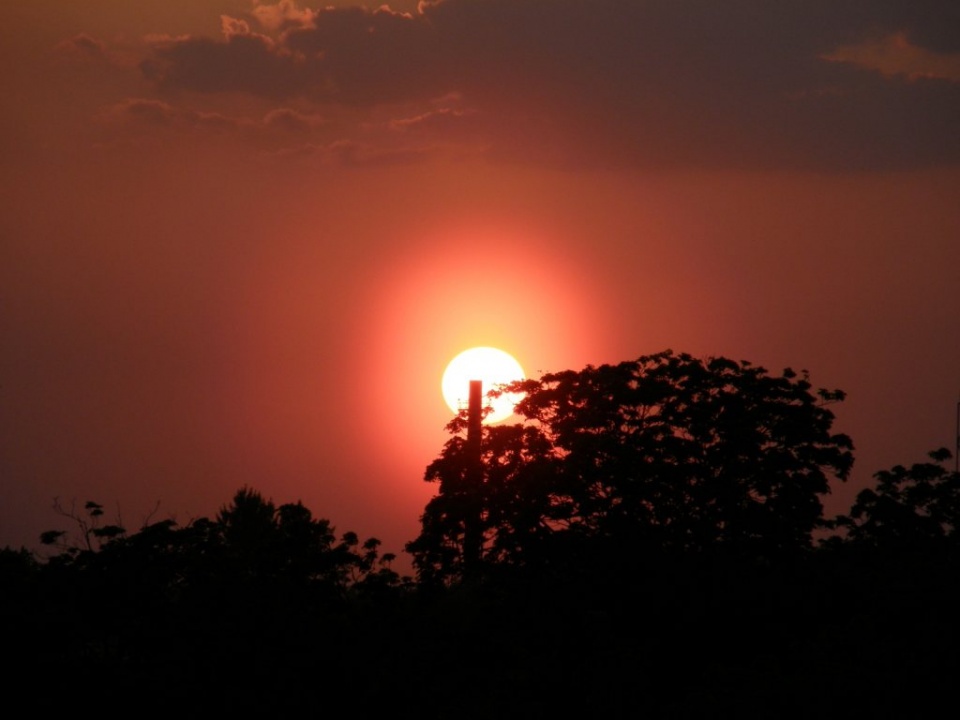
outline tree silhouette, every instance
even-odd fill
[[[943,464],[952,457],[948,450],[942,448],[928,454],[932,462],[916,463],[907,468],[901,465],[876,473],[876,487],[860,491],[849,515],[837,517],[836,525],[847,530],[846,540],[856,545],[873,547],[886,551],[919,550],[929,551],[955,544],[960,532],[960,474],[948,471]]]
[[[124,535],[127,531],[118,523],[101,526],[101,519],[104,515],[103,506],[95,501],[87,501],[84,505],[84,515],[77,510],[75,501],[68,510],[60,503],[59,499],[54,499],[53,510],[59,515],[70,520],[76,527],[76,536],[71,538],[67,531],[52,530],[41,533],[40,540],[43,545],[58,545],[67,555],[74,555],[84,552],[92,552],[101,548],[106,544]]]
[[[91,688],[101,686],[146,697],[172,708],[194,705],[199,698],[219,712],[256,708],[276,710],[313,708],[317,705],[316,677],[327,677],[331,687],[350,687],[351,675],[365,658],[362,649],[375,646],[378,631],[402,606],[405,583],[390,567],[391,554],[381,554],[377,538],[362,539],[352,532],[337,534],[329,521],[317,518],[300,502],[279,505],[245,486],[212,519],[198,518],[182,526],[170,520],[152,523],[135,532],[101,532],[101,506],[94,502],[58,513],[74,523],[73,541],[58,530],[43,534],[61,552],[44,563],[33,562],[29,553],[0,552],[0,580],[10,581],[11,588],[0,582],[0,606],[5,612],[4,637],[32,674],[42,665],[71,669],[58,679],[57,693],[41,699],[40,706],[58,710]]]
[[[841,391],[812,390],[808,377],[788,369],[776,377],[760,367],[723,358],[700,359],[668,351],[633,361],[544,375],[493,391],[525,393],[515,409],[523,424],[484,427],[481,453],[485,470],[480,489],[465,486],[469,462],[463,413],[448,425],[453,436],[426,472],[425,480],[440,483],[439,493],[424,509],[421,535],[408,545],[422,579],[451,580],[462,574],[464,523],[471,493],[481,497],[485,565],[542,565],[595,556],[597,548],[615,549],[617,561],[647,551],[682,553],[717,551],[754,558],[770,558],[808,548],[822,513],[821,497],[828,492],[830,478],[845,479],[853,462],[850,438],[831,432],[834,416],[826,406],[845,397]]]

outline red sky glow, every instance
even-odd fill
[[[854,437],[857,461],[852,479],[827,504],[842,512],[873,472],[952,444],[960,378],[960,7],[949,0],[673,2],[666,0],[449,0],[389,3],[228,0],[54,0],[10,6],[0,39],[5,105],[0,120],[0,338],[0,544],[35,546],[40,532],[58,526],[52,500],[97,500],[133,529],[153,510],[181,521],[212,514],[245,484],[280,502],[299,500],[342,530],[379,536],[393,553],[417,534],[419,513],[435,489],[422,482],[423,469],[442,449],[449,414],[438,387],[445,364],[467,346],[493,345],[513,353],[530,375],[628,359],[665,350],[745,359],[773,370],[807,369],[815,386],[847,390],[835,428]]]

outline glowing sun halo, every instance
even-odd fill
[[[518,361],[505,351],[490,347],[474,347],[459,354],[449,363],[443,375],[441,386],[443,396],[448,406],[455,413],[468,405],[469,386],[470,380],[482,380],[484,397],[495,385],[524,379],[524,372]],[[492,411],[485,419],[485,423],[495,423],[505,419],[513,414],[513,407],[522,397],[518,394],[502,395],[492,402],[485,397],[484,402],[492,405]]]

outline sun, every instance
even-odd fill
[[[451,360],[442,376],[441,387],[443,396],[448,406],[455,413],[467,406],[470,380],[482,380],[484,395],[496,385],[524,379],[524,371],[518,361],[507,352],[493,347],[475,347],[462,352]],[[515,404],[521,399],[522,394],[504,394],[492,402],[485,397],[485,403],[492,407],[492,411],[484,418],[484,423],[495,423],[512,416]]]

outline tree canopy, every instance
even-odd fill
[[[482,561],[485,566],[542,564],[581,556],[587,546],[623,557],[640,552],[690,553],[710,550],[761,558],[809,548],[812,532],[822,520],[822,496],[828,492],[830,479],[846,480],[853,461],[851,439],[832,432],[834,416],[827,406],[845,397],[841,390],[813,390],[806,374],[787,369],[774,376],[761,367],[720,357],[703,359],[668,351],[627,362],[554,373],[492,391],[525,393],[515,409],[521,423],[484,427],[481,445],[482,479],[471,483],[465,412],[447,426],[452,435],[438,458],[427,467],[425,479],[441,486],[422,514],[422,534],[408,546],[422,579],[452,580],[463,575],[465,526],[478,520],[482,529]]]
[[[838,517],[835,525],[846,530],[846,541],[860,547],[869,547],[886,551],[920,551],[927,553],[943,549],[955,548],[960,528],[960,474],[948,471],[944,464],[952,456],[948,450],[942,448],[929,453],[930,461],[913,464],[908,468],[900,464],[875,474],[876,487],[861,490],[849,514]]]
[[[40,541],[59,547],[63,551],[50,559],[52,565],[100,583],[105,576],[116,582],[136,582],[151,596],[222,593],[267,593],[278,596],[295,587],[306,589],[316,600],[327,602],[343,597],[347,592],[361,591],[367,586],[400,583],[400,577],[388,567],[395,555],[379,553],[380,541],[372,537],[361,543],[355,532],[344,532],[338,541],[329,520],[316,518],[301,502],[276,505],[251,488],[241,488],[213,519],[199,518],[179,528],[172,519],[153,523],[130,535],[118,524],[100,526],[103,506],[90,500],[84,505],[84,514],[54,506],[61,516],[69,518],[76,526],[75,537],[62,530],[44,532]]]

